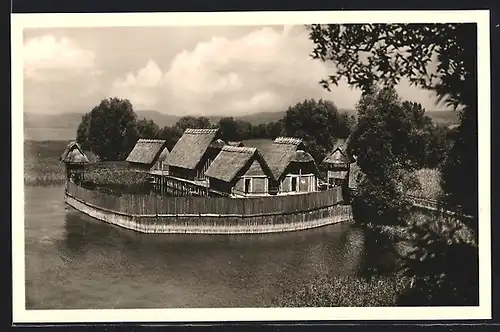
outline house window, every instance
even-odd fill
[[[251,180],[250,178],[246,178],[244,181],[244,190],[245,194],[248,194],[250,192]]]
[[[292,192],[296,192],[297,190],[297,177],[292,177],[291,180],[291,190]]]

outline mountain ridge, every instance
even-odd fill
[[[66,140],[75,138],[76,130],[81,120],[84,113],[75,113],[51,114],[49,115],[24,112],[24,131],[26,139],[44,140],[46,136],[50,136],[52,140],[54,136],[58,139]],[[145,118],[153,120],[159,127],[170,126],[174,125],[183,115],[176,115],[168,114],[155,110],[140,110],[136,112],[139,120]],[[237,119],[250,122],[252,126],[282,119],[287,111],[277,111],[275,112],[261,112],[249,114],[241,116],[233,116]],[[426,115],[430,116],[434,122],[450,125],[458,124],[458,112],[454,111],[444,110],[442,111],[426,111]],[[213,123],[217,123],[223,115],[214,115],[212,116],[205,116]],[[356,111],[349,109],[339,109],[340,112],[346,112],[351,115],[356,116]],[[50,132],[50,134],[44,135],[44,131]]]

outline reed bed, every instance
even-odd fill
[[[24,184],[28,186],[55,186],[63,184],[66,178],[64,165],[59,162],[60,154],[64,151],[69,141],[24,141]]]

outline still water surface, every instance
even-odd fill
[[[355,228],[349,222],[305,231],[277,234],[255,235],[225,235],[143,234],[113,226],[91,218],[65,205],[63,199],[64,187],[26,187],[25,193],[26,309],[145,308],[157,308],[256,307],[269,306],[271,301],[277,294],[298,283],[305,283],[316,276],[331,275],[348,275],[357,273],[363,261],[365,237],[363,231]]]

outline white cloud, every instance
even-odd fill
[[[282,30],[267,28],[256,30],[239,38],[231,39],[216,36],[207,41],[200,42],[191,50],[183,50],[176,55],[167,67],[162,70],[154,60],[150,60],[144,67],[136,72],[130,72],[122,78],[115,80],[110,94],[130,99],[136,108],[153,107],[166,112],[174,112],[186,114],[222,114],[237,115],[252,112],[281,110],[293,103],[305,98],[324,98],[330,96],[317,82],[329,72],[326,66],[319,61],[311,60],[309,56],[312,46],[304,29],[287,27]]]
[[[307,98],[324,99],[332,100],[339,108],[354,108],[361,94],[359,90],[353,89],[346,83],[342,81],[329,92],[322,88],[318,82],[327,77],[330,71],[334,70],[334,64],[311,59],[309,55],[313,48],[306,29],[301,26],[286,26],[282,28],[259,28],[239,37],[233,38],[218,36],[197,43],[193,48],[180,51],[164,66],[157,65],[164,59],[150,59],[144,67],[115,80],[110,90],[112,95],[130,99],[136,109],[155,109],[167,113],[205,115],[231,115],[236,116],[248,113],[285,110],[289,106]],[[408,82],[404,81],[398,88],[403,98],[419,102],[429,109],[434,108],[432,95],[415,87],[410,87]]]
[[[94,62],[95,56],[94,52],[87,50],[81,48],[71,40],[65,37],[58,39],[52,35],[46,35],[28,40],[24,45],[24,69],[25,77],[29,79],[44,80],[59,80],[63,79],[68,75],[95,74],[99,72],[94,70]]]

